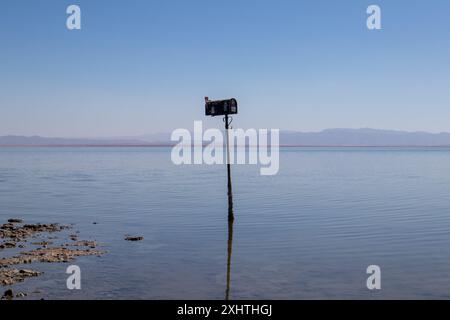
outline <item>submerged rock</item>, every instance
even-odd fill
[[[96,250],[97,243],[94,241],[78,241],[78,231],[68,237],[73,241],[69,244],[63,243],[58,247],[47,247],[54,243],[48,240],[40,240],[33,242],[27,242],[39,247],[30,251],[24,251],[15,256],[0,258],[0,286],[8,286],[23,281],[27,278],[32,277],[36,277],[42,274],[41,272],[27,269],[15,269],[10,266],[34,263],[63,263],[73,261],[76,257],[93,255],[100,256],[107,252]],[[28,238],[36,238],[37,235],[43,233],[51,233],[73,228],[69,226],[60,225],[55,223],[51,224],[22,224],[22,219],[9,219],[7,223],[0,225],[0,239],[4,239],[0,244],[0,250],[17,247],[24,248]],[[15,295],[11,292],[7,291],[1,299],[12,299]],[[19,292],[15,297],[25,297],[25,293]],[[55,239],[58,237],[49,237],[47,234],[47,239]],[[67,247],[79,247],[77,248],[69,248]]]
[[[7,289],[9,290],[6,290],[1,298],[3,300],[11,300],[13,297],[13,291],[11,289]]]
[[[67,246],[71,246],[86,247],[92,248],[92,249],[97,247],[97,242],[95,241],[80,240],[82,241],[78,241],[68,244],[67,245]]]
[[[21,282],[30,277],[36,277],[42,274],[40,272],[32,270],[19,269],[1,268],[0,271],[0,284],[6,286],[14,284],[18,282]]]
[[[61,226],[58,224],[26,224],[21,226],[17,226],[13,223],[7,223],[0,226],[0,238],[8,238],[16,241],[20,241],[33,236],[38,233],[45,233],[43,232],[51,233],[60,231],[70,228],[67,226]]]
[[[54,243],[51,241],[43,241],[39,242],[33,242],[32,245],[36,245],[44,247],[48,247],[46,246],[51,245]]]
[[[144,237],[140,236],[134,236],[136,237],[130,236],[128,236],[124,239],[127,241],[140,241],[144,240]]]
[[[14,295],[14,291],[13,293],[12,289],[9,289],[5,291],[3,295],[0,299],[1,300],[12,300],[14,297],[18,298],[22,298],[27,296],[27,294],[22,292],[20,292]]]
[[[16,243],[14,242],[4,242],[0,244],[0,249],[12,248],[16,247]]]
[[[8,222],[11,223],[21,223],[24,221],[21,219],[11,218],[13,219],[9,219]]]
[[[8,266],[20,264],[24,264],[36,262],[43,262],[47,263],[58,262],[68,262],[73,261],[75,257],[82,256],[86,256],[95,255],[99,256],[104,254],[104,251],[87,249],[70,249],[63,247],[58,247],[56,248],[38,248],[38,249],[26,252],[22,252],[20,255],[8,258],[4,258],[0,259],[0,266]]]

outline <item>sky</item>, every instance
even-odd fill
[[[193,129],[193,120],[205,120],[205,127],[223,127],[222,119],[204,117],[204,96],[214,99],[236,98],[239,103],[239,114],[234,117],[234,126],[242,128],[275,128],[284,130],[317,131],[328,128],[371,128],[437,132],[450,130],[450,0],[340,0],[271,0],[141,0],[84,0],[76,1],[54,0],[2,0],[0,4],[0,135],[37,135],[53,137],[120,137],[171,131],[177,128]],[[81,30],[68,30],[66,26],[66,9],[71,3],[81,7]],[[366,8],[373,3],[381,7],[382,30],[368,30]]]

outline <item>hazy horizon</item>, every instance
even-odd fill
[[[450,146],[450,132],[445,132],[436,134],[424,132],[412,132],[389,130],[379,130],[367,128],[355,129],[329,129],[318,132],[284,131],[280,131],[279,136],[279,146],[354,146],[402,147],[404,146],[427,147],[446,147]],[[84,137],[80,138],[72,137],[16,136],[0,136],[0,146],[115,146],[166,146],[178,144],[180,140],[172,141],[170,132],[165,133],[118,137]],[[253,145],[258,142],[249,138],[244,143],[240,142],[236,143]],[[191,131],[191,137],[195,137],[197,133]],[[190,145],[191,139],[183,142]],[[203,133],[207,133],[204,129]]]
[[[289,133],[316,134],[327,132],[343,132],[347,131],[355,133],[369,131],[381,133],[381,132],[388,133],[420,134],[428,134],[433,135],[446,134],[450,134],[450,130],[448,131],[430,132],[432,131],[414,130],[410,131],[406,130],[392,129],[368,128],[327,128],[315,131],[311,131],[280,129],[280,132]],[[122,136],[118,135],[98,136],[47,136],[39,134],[23,135],[25,134],[8,134],[0,135],[0,137],[21,137],[32,138],[34,137],[64,139],[133,139],[143,137],[166,136],[170,136],[171,132],[168,130],[164,132],[164,131],[152,133],[151,132],[138,134],[134,135],[128,135]],[[216,128],[223,131],[223,127],[210,127],[212,128]],[[185,128],[192,132],[193,132],[192,128]],[[240,128],[245,130],[249,128]],[[205,131],[209,128],[204,128]]]

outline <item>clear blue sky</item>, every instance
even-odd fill
[[[240,103],[240,113],[235,119],[235,126],[310,131],[339,127],[357,128],[362,127],[409,130],[450,131],[450,0],[370,0],[307,0],[278,1],[250,0],[158,0],[84,0],[80,1],[46,0],[39,1],[3,0],[0,4],[0,135],[12,134],[75,137],[102,136],[122,136],[171,131],[178,127],[192,128],[194,120],[205,119],[207,126],[222,126],[221,119],[206,119],[203,114],[203,97],[220,98],[236,97]],[[66,7],[71,4],[80,5],[82,12],[82,31],[69,31],[66,27]],[[366,7],[377,3],[382,9],[382,31],[369,31],[366,27]]]

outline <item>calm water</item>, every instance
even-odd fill
[[[450,149],[316,148],[292,148],[282,150],[280,157],[280,173],[274,177],[260,176],[258,166],[233,166],[233,179],[235,220],[232,246],[230,296],[235,299],[372,298],[450,298]],[[19,216],[29,222],[44,222],[75,223],[81,239],[96,239],[108,253],[102,257],[82,257],[75,262],[82,268],[82,290],[74,292],[66,289],[66,264],[35,264],[34,269],[46,271],[42,277],[28,280],[16,286],[16,290],[41,291],[30,298],[90,298],[94,299],[139,298],[224,299],[226,290],[228,225],[227,221],[226,172],[224,166],[173,166],[169,148],[0,148],[0,221]],[[382,268],[382,290],[374,293],[366,289],[366,267],[373,263]],[[144,236],[144,242],[132,243],[123,240],[126,234]]]

